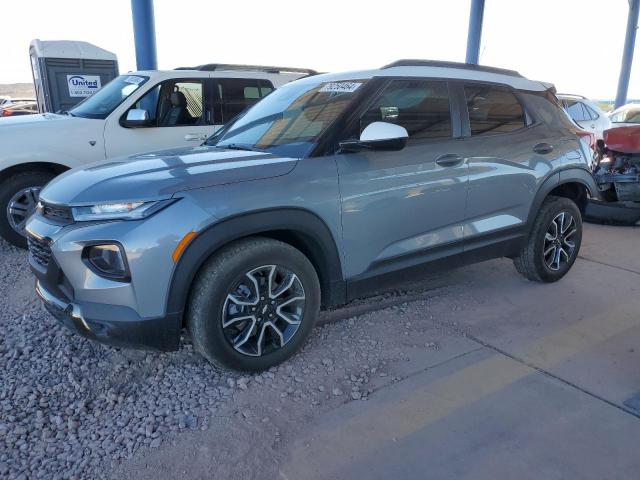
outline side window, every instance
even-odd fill
[[[586,121],[590,119],[588,114],[584,108],[582,103],[577,101],[567,101],[567,111],[573,120],[578,121]]]
[[[523,128],[526,124],[524,111],[520,103],[513,93],[507,87],[484,85],[468,85],[464,88],[469,118],[471,135],[477,135],[503,133],[509,132]]]
[[[226,123],[249,107],[255,104],[262,98],[269,94],[273,89],[271,82],[265,80],[249,79],[226,78],[224,79],[217,79],[217,90],[216,101],[217,111],[221,112],[221,123]]]
[[[583,106],[586,110],[588,115],[589,115],[591,120],[595,120],[599,118],[599,114],[592,109],[592,108],[585,104],[583,104]]]
[[[412,80],[393,80],[387,86],[360,120],[360,133],[370,124],[377,121],[383,121],[397,124],[407,129],[410,140],[437,138],[446,138],[452,136],[448,88],[446,82],[438,81]]]
[[[134,104],[132,108],[146,110],[148,113],[150,122],[152,126],[157,126],[157,113],[161,87],[160,83],[154,87],[146,93]]]
[[[203,82],[196,80],[177,81],[173,80],[158,85],[150,90],[134,104],[133,108],[143,109],[147,111],[149,115],[150,125],[156,127],[165,127],[199,125],[204,125]]]

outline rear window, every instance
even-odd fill
[[[526,124],[524,110],[515,95],[506,87],[487,85],[468,85],[464,87],[469,119],[471,135],[484,135],[511,132],[523,128]]]

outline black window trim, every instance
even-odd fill
[[[527,106],[526,102],[517,89],[510,85],[504,83],[479,80],[456,79],[451,81],[457,89],[457,94],[459,106],[459,111],[462,121],[462,138],[485,138],[499,136],[510,135],[520,133],[541,123],[531,115],[530,110]],[[524,127],[507,132],[490,133],[481,135],[471,135],[470,122],[464,89],[465,85],[483,85],[500,87],[505,88],[512,93],[520,105],[523,111],[525,123]]]

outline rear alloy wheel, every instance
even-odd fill
[[[41,189],[55,176],[53,173],[33,171],[34,172],[20,172],[8,178],[0,184],[0,236],[15,246],[22,248],[27,248],[25,228],[27,220],[35,212]]]
[[[222,368],[249,371],[260,371],[282,362],[298,350],[311,332],[316,321],[320,304],[320,287],[317,274],[312,264],[300,251],[289,245],[273,239],[256,237],[238,241],[225,247],[211,257],[201,269],[192,288],[186,312],[187,323],[195,348],[212,363]]]
[[[543,203],[535,219],[526,244],[522,249],[518,256],[514,258],[514,264],[518,272],[530,280],[544,282],[554,282],[563,277],[570,269],[577,258],[581,243],[582,235],[582,223],[580,211],[575,203],[568,198],[549,196]]]
[[[561,211],[552,221],[545,236],[544,241],[543,255],[545,264],[551,271],[558,271],[568,262],[573,258],[576,246],[575,242],[575,238],[577,231],[577,225],[573,216],[565,211]]]

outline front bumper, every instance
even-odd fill
[[[122,306],[86,303],[80,304],[69,302],[46,289],[38,279],[36,285],[36,293],[49,313],[67,328],[87,338],[112,346],[165,351],[177,350],[179,345],[180,326],[180,314],[174,314],[158,318],[141,318],[133,309]]]
[[[184,199],[146,219],[134,221],[93,222],[59,225],[37,213],[28,219],[27,230],[30,251],[29,262],[32,271],[36,277],[38,294],[51,314],[71,330],[91,339],[116,346],[161,350],[174,350],[178,348],[182,324],[182,311],[167,309],[167,296],[174,266],[172,253],[180,240],[189,230],[197,230],[211,216]],[[101,276],[82,258],[85,247],[96,242],[116,242],[123,247],[130,272],[130,278],[122,281]]]

